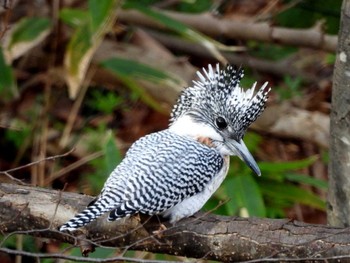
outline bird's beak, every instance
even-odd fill
[[[261,175],[261,172],[256,162],[251,154],[242,139],[238,142],[235,140],[230,140],[225,143],[229,149],[243,161],[247,164],[254,173],[259,176]]]

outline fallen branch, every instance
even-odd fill
[[[278,61],[271,61],[254,57],[244,53],[222,52],[222,54],[230,64],[241,65],[245,68],[253,69],[258,71],[276,75],[282,77],[288,75],[295,77],[299,77],[303,79],[303,81],[313,83],[320,81],[325,76],[319,76],[315,74],[307,72],[305,69],[296,67],[294,63],[289,58]],[[216,58],[201,45],[182,38],[149,30],[147,32],[158,41],[171,50],[193,56],[197,56],[203,59],[210,59],[216,61]]]
[[[209,214],[202,214],[181,221],[173,226],[167,224],[167,229],[154,234],[154,230],[159,229],[159,222],[155,220],[149,222],[141,223],[137,216],[111,223],[102,218],[91,224],[79,233],[80,239],[82,234],[87,238],[83,242],[88,242],[95,246],[107,246],[118,247],[123,250],[129,249],[171,254],[197,258],[203,258],[224,261],[260,260],[269,261],[275,261],[279,259],[288,260],[304,258],[316,261],[333,258],[334,256],[350,258],[350,229],[335,228],[322,225],[313,225],[284,219],[280,220],[249,218],[239,218],[213,215]],[[7,184],[0,184],[0,231],[6,235],[3,241],[13,234],[25,234],[54,239],[74,244],[81,243],[78,237],[57,231],[57,227],[70,218],[92,200],[92,197],[71,193],[33,187]]]
[[[290,138],[294,138],[314,143],[323,148],[327,149],[329,147],[330,127],[329,116],[319,112],[313,112],[298,108],[293,106],[288,103],[282,103],[268,106],[262,115],[251,127],[256,130],[263,132],[267,132],[281,137]]]
[[[258,23],[246,21],[238,21],[218,18],[209,13],[195,14],[186,14],[174,12],[169,12],[159,11],[205,34],[215,37],[225,37],[226,39],[241,40],[254,40],[269,43],[277,43],[283,45],[288,45],[302,47],[306,47],[323,50],[335,53],[337,45],[337,36],[329,35],[325,34],[319,27],[315,27],[307,29],[292,29],[272,26],[265,22]],[[126,23],[140,25],[152,28],[164,29],[165,27],[137,11],[131,10],[121,10],[118,15],[119,21]]]

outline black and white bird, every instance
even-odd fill
[[[161,216],[169,219],[171,223],[192,215],[202,208],[207,201],[222,183],[227,174],[229,166],[229,156],[239,156],[257,175],[261,174],[258,166],[242,139],[249,125],[254,122],[263,111],[270,90],[267,86],[267,82],[254,94],[256,82],[252,88],[245,90],[240,87],[240,81],[244,75],[243,70],[230,65],[221,70],[218,64],[214,69],[210,64],[207,70],[203,69],[203,73],[197,72],[199,80],[193,81],[193,85],[182,92],[172,110],[169,127],[162,131],[150,134],[138,140],[131,146],[123,160],[110,175],[97,199],[85,209],[60,227],[60,231],[73,231],[93,221],[105,213],[109,212],[108,220],[112,221],[138,213]]]

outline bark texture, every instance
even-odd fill
[[[78,233],[70,234],[60,233],[56,228],[69,219],[91,201],[92,197],[71,193],[33,187],[7,184],[0,184],[0,233],[22,233],[55,239],[82,246],[95,245],[105,245],[127,249],[143,250],[199,258],[205,258],[228,262],[257,259],[295,259],[323,260],[338,256],[350,256],[350,230],[319,225],[306,224],[294,221],[251,218],[251,219],[219,216],[203,213],[179,222],[175,226],[167,225],[167,230],[155,232],[160,226],[158,220],[140,220],[138,216],[115,222],[108,222],[102,218],[91,224]]]
[[[333,80],[332,101],[332,106],[330,130],[330,156],[329,173],[328,220],[331,225],[345,227],[350,226],[350,136],[350,48],[350,0],[344,0],[342,6],[340,31],[338,48]]]

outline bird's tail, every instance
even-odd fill
[[[87,207],[87,208],[78,214],[67,222],[61,226],[59,227],[59,231],[73,231],[90,223],[90,222],[94,221],[99,217],[105,213],[114,209],[102,198],[98,199]]]

